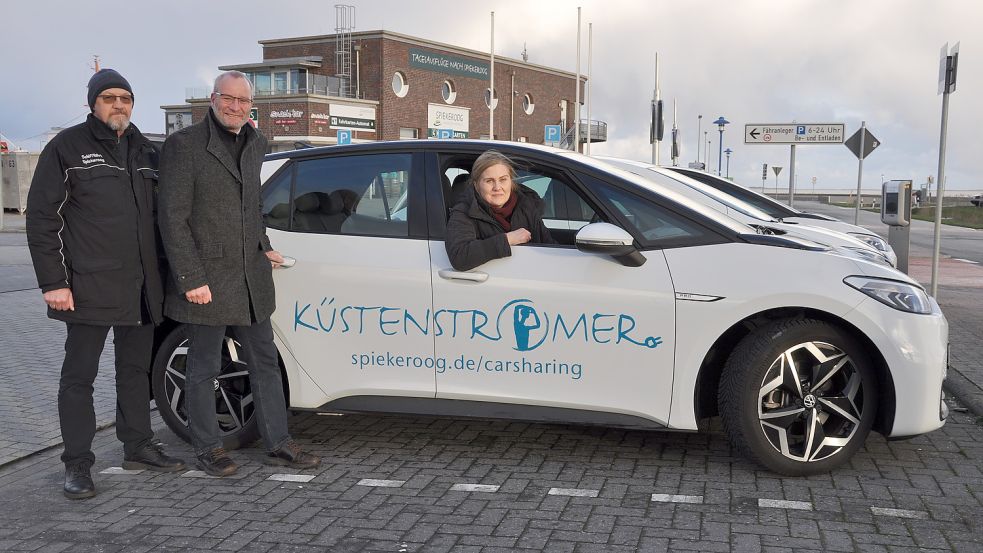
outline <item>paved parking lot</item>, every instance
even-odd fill
[[[306,447],[325,457],[318,470],[287,473],[260,464],[261,450],[252,448],[232,453],[244,466],[234,479],[213,479],[192,471],[170,474],[121,472],[121,448],[111,427],[99,432],[95,442],[97,498],[70,502],[61,495],[62,468],[54,402],[63,336],[62,326],[44,318],[39,291],[14,285],[29,267],[21,233],[0,234],[0,436],[0,494],[0,551],[181,551],[500,552],[521,550],[559,552],[697,551],[983,551],[983,419],[966,408],[983,379],[982,268],[950,262],[953,279],[940,296],[951,323],[953,373],[962,378],[967,404],[950,401],[953,413],[944,429],[912,440],[889,442],[874,433],[849,465],[829,475],[783,479],[735,455],[718,427],[705,434],[629,431],[604,428],[426,417],[303,414],[291,418],[291,432]],[[111,425],[114,405],[111,357],[107,351],[96,387],[98,420]],[[190,461],[192,452],[155,417],[155,429],[172,451]]]

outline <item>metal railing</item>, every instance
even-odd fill
[[[607,141],[607,126],[606,122],[597,120],[591,120],[589,126],[587,120],[581,120],[579,128],[580,130],[580,143],[585,143],[588,139],[588,131],[591,143],[598,142],[603,142]],[[566,149],[574,150],[574,139],[575,127],[571,126],[564,134],[558,147]]]
[[[254,87],[254,97],[282,95],[306,95],[310,94],[328,96],[343,97],[344,85],[344,80],[337,77],[314,74],[307,74],[303,82],[290,86],[278,87],[274,86],[269,88],[263,87]],[[195,99],[208,98],[212,91],[211,87],[185,87],[185,99]]]

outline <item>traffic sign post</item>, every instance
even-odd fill
[[[762,165],[762,194],[765,194],[765,189],[767,174],[768,166],[765,162]]]
[[[776,200],[777,198],[779,185],[778,187],[778,176],[782,170],[784,168],[780,166],[772,166],[772,169],[774,173],[776,181],[775,194],[776,192]]]
[[[937,186],[933,257],[931,285],[931,296],[937,296],[938,270],[940,253],[942,206],[944,198],[944,173],[949,95],[956,87],[956,73],[958,60],[959,42],[950,51],[947,43],[943,45],[940,57],[939,92],[943,97],[942,108]]]
[[[857,195],[855,207],[855,225],[859,225],[859,215],[861,203],[862,172],[863,160],[875,149],[880,145],[879,140],[874,137],[866,128],[865,121],[862,121],[861,128],[850,137],[845,143],[846,147],[859,158],[858,172]]]
[[[764,124],[745,124],[745,145],[759,144],[772,145],[790,145],[789,193],[788,202],[791,207],[794,203],[795,173],[795,146],[807,144],[840,144],[844,143],[845,124],[841,123],[794,123]],[[777,194],[777,173],[776,175],[776,196]]]

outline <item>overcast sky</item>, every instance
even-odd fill
[[[661,92],[668,108],[667,129],[672,127],[671,108],[676,99],[681,137],[680,166],[697,159],[697,116],[703,114],[703,131],[711,130],[710,165],[716,169],[718,132],[707,124],[721,115],[733,123],[724,131],[724,147],[733,149],[729,172],[741,183],[760,186],[762,162],[786,167],[779,181],[787,186],[789,147],[743,145],[744,123],[841,122],[851,135],[863,120],[882,145],[864,161],[864,188],[879,188],[881,179],[910,178],[919,184],[937,173],[942,97],[936,93],[941,45],[961,41],[957,88],[950,101],[946,173],[948,190],[982,190],[983,184],[978,165],[983,154],[983,109],[979,107],[983,83],[983,54],[972,36],[983,22],[983,3],[978,0],[780,0],[686,1],[620,0],[549,1],[507,0],[480,2],[420,0],[346,1],[356,6],[356,30],[388,30],[483,51],[489,50],[489,12],[495,10],[496,54],[519,59],[525,43],[530,62],[575,71],[577,6],[582,6],[582,72],[587,73],[587,23],[593,22],[592,118],[608,122],[608,143],[594,145],[591,153],[649,160],[648,113],[654,82],[654,57],[659,52]],[[119,69],[135,88],[134,122],[145,132],[163,132],[164,117],[159,105],[182,103],[186,87],[209,86],[220,65],[253,62],[263,58],[257,40],[334,33],[336,12],[331,2],[304,0],[212,2],[193,1],[92,3],[73,0],[4,1],[3,77],[0,89],[0,132],[23,147],[37,149],[39,135],[51,127],[81,121],[88,112],[85,99],[92,54],[100,54],[102,66]],[[842,144],[797,147],[798,189],[809,191],[815,176],[818,188],[855,188],[858,161]],[[663,142],[662,161],[668,162],[668,142]],[[768,187],[776,181],[769,170]]]

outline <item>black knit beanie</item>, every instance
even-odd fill
[[[92,76],[88,84],[88,104],[90,109],[94,109],[97,96],[104,90],[112,88],[118,88],[123,89],[133,94],[132,88],[126,79],[116,71],[112,69],[101,69]]]

